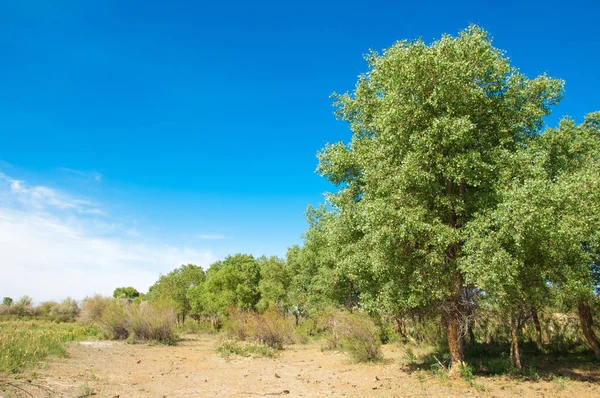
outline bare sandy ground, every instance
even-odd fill
[[[600,397],[600,384],[596,382],[599,374],[578,374],[586,381],[566,380],[560,383],[548,380],[522,381],[501,377],[476,377],[474,385],[459,379],[442,379],[423,371],[410,373],[396,360],[402,356],[401,348],[391,345],[384,348],[385,362],[376,364],[351,364],[344,354],[331,351],[322,352],[318,344],[290,346],[275,358],[235,358],[227,360],[217,355],[215,348],[218,339],[212,336],[188,337],[174,346],[133,345],[122,342],[82,342],[70,344],[67,358],[53,358],[33,382],[52,391],[54,397],[78,397],[89,396],[113,398],[162,397],[242,397],[265,396],[314,397],[404,397],[481,396],[504,397],[512,396],[541,397]],[[36,396],[49,396],[46,392],[31,385],[30,391]]]

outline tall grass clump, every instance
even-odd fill
[[[112,298],[99,295],[96,295],[91,297],[87,297],[83,300],[80,311],[78,321],[87,324],[93,324],[99,321],[101,318],[105,309],[109,304],[112,300]]]
[[[229,335],[243,341],[250,340],[277,350],[283,349],[284,345],[293,343],[294,331],[293,323],[292,319],[286,319],[282,313],[275,309],[269,309],[262,313],[258,313],[234,310],[230,311],[228,320],[225,325],[225,329]]]
[[[126,306],[130,304],[125,300],[110,300],[103,309],[102,314],[96,323],[107,338],[116,340],[128,338],[130,333],[126,312]]]
[[[149,302],[135,303],[125,299],[110,299],[104,307],[102,314],[96,322],[108,339],[130,339],[130,341],[154,341],[162,343],[171,344],[175,341],[176,337],[175,329],[176,323],[176,311],[166,303],[158,302]],[[97,302],[95,305],[101,306]]]
[[[176,326],[177,316],[175,310],[166,304],[158,302],[143,302],[139,304],[131,304],[126,307],[125,311],[127,323],[127,328],[130,334],[131,339],[145,341],[155,341],[168,344],[173,344],[176,338],[174,327]]]
[[[365,362],[382,360],[381,347],[380,332],[373,321],[368,315],[358,312],[354,313],[338,310],[332,310],[326,316],[327,327],[329,334],[326,340],[326,348],[333,349],[338,349],[347,353],[354,362]]]

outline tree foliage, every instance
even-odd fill
[[[540,131],[544,117],[561,98],[563,82],[543,75],[530,80],[512,66],[503,52],[493,47],[488,33],[473,25],[456,37],[446,36],[428,46],[422,40],[398,42],[381,54],[373,52],[367,56],[370,71],[360,77],[354,92],[335,96],[338,117],[348,122],[353,133],[350,143],[339,143],[326,147],[319,155],[318,171],[339,189],[329,196],[330,216],[322,227],[333,250],[337,269],[342,269],[360,292],[360,299],[364,306],[402,311],[431,307],[439,308],[447,329],[453,366],[462,361],[459,337],[460,317],[467,302],[466,292],[478,285],[477,274],[465,275],[461,262],[466,255],[463,249],[471,226],[478,214],[494,208],[503,200],[496,181],[508,158],[518,152],[523,142]]]
[[[130,300],[133,300],[140,296],[140,293],[135,288],[131,287],[119,287],[114,290],[113,295],[114,298],[126,298]]]
[[[260,265],[252,255],[237,254],[228,257],[224,260],[213,263],[208,269],[204,283],[193,288],[188,292],[188,297],[191,301],[195,313],[216,314],[225,314],[228,307],[235,307],[241,309],[254,309],[260,298],[258,287],[260,277]]]
[[[151,300],[165,300],[171,302],[176,309],[179,319],[184,322],[187,315],[191,309],[191,305],[187,293],[189,289],[194,287],[203,283],[205,276],[204,270],[200,267],[193,264],[186,264],[172,271],[166,275],[162,275],[154,285],[150,287],[148,295]]]

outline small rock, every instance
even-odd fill
[[[288,394],[291,392],[288,390],[283,390],[283,394]]]
[[[281,378],[276,372],[274,376],[277,378]]]

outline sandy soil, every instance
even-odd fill
[[[40,389],[36,390],[35,383],[51,390],[54,397],[75,397],[90,396],[115,398],[158,397],[248,397],[256,396],[332,397],[491,396],[496,397],[523,396],[600,397],[599,374],[576,373],[585,381],[565,379],[561,384],[549,380],[522,381],[500,377],[476,377],[473,384],[457,379],[441,379],[423,371],[410,373],[396,360],[403,355],[397,346],[384,347],[385,362],[377,364],[351,364],[344,354],[331,351],[322,352],[318,344],[290,346],[275,358],[234,358],[227,360],[217,355],[215,348],[218,338],[211,336],[194,337],[189,337],[175,346],[134,345],[121,342],[82,342],[70,344],[67,358],[54,358],[32,383],[29,390],[36,396],[49,396]]]

